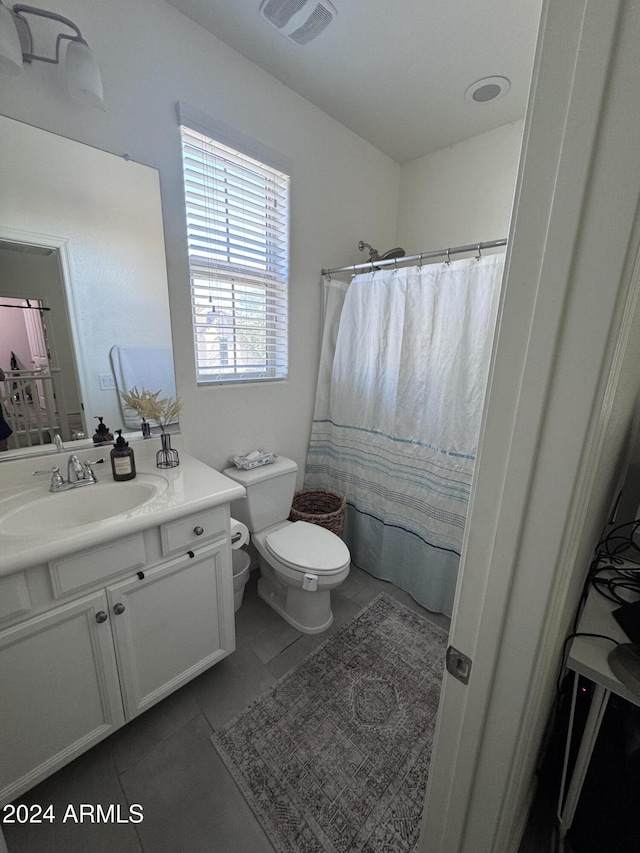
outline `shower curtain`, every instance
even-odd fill
[[[354,564],[376,577],[393,582],[429,610],[451,614],[480,425],[504,259],[501,254],[428,266],[376,271],[355,277],[350,285],[333,281],[325,281],[325,323],[315,411],[305,476],[305,488],[331,489],[347,496],[346,540]]]

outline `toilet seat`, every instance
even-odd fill
[[[297,521],[279,528],[267,535],[265,542],[267,549],[276,559],[293,570],[312,572],[319,575],[337,573],[350,564],[350,554],[348,548],[340,538],[330,531],[317,525],[302,521]]]

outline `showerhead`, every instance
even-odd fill
[[[397,247],[389,250],[381,255],[378,251],[369,244],[361,240],[358,244],[359,251],[369,250],[369,258],[370,262],[390,260],[402,257],[406,254],[404,248]]]
[[[400,247],[396,247],[387,251],[381,256],[380,260],[389,260],[399,258],[405,256],[406,253],[404,249]]]

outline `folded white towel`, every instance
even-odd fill
[[[244,455],[238,455],[231,457],[229,461],[237,467],[241,469],[248,470],[262,465],[271,464],[277,455],[268,451],[256,450]]]

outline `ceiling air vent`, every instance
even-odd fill
[[[329,0],[263,0],[260,10],[266,20],[298,44],[305,45],[314,39],[324,30],[337,14],[337,10]]]

